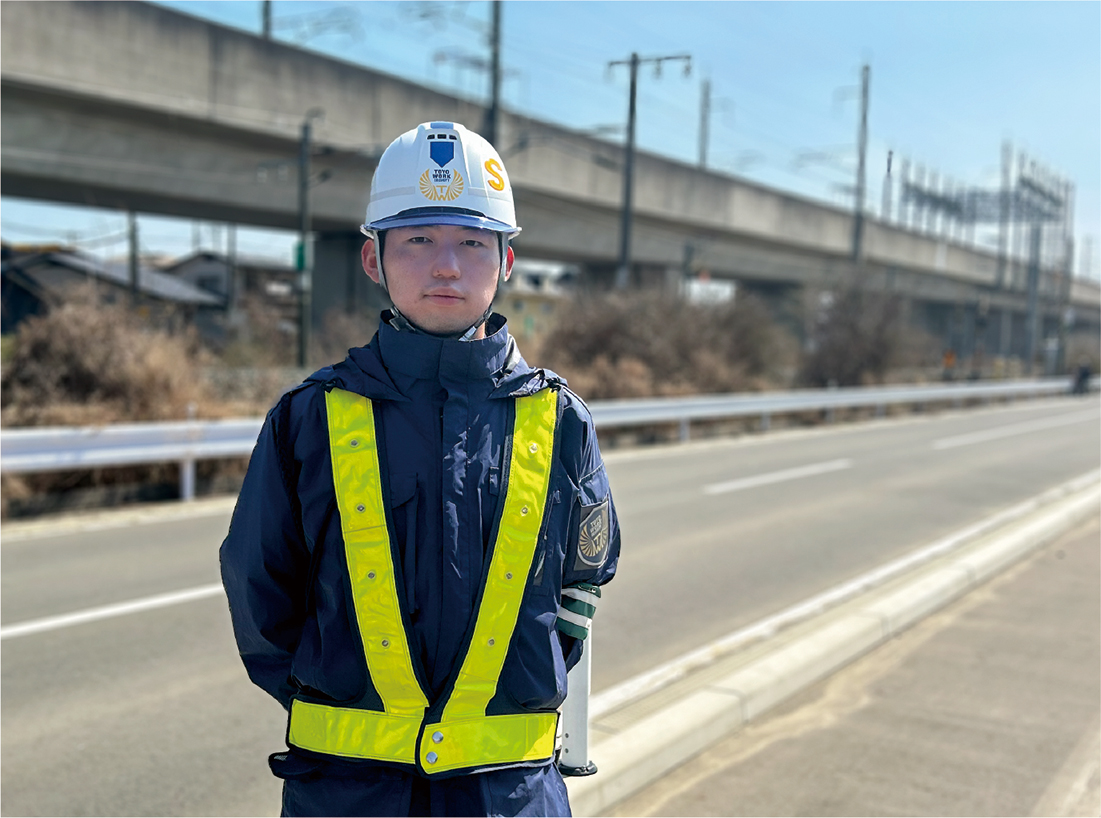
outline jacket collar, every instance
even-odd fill
[[[461,384],[488,379],[498,381],[510,362],[515,366],[515,358],[519,358],[514,341],[509,334],[504,317],[496,314],[487,322],[487,337],[471,341],[442,338],[416,332],[400,331],[385,321],[380,322],[377,340],[380,357],[387,370],[394,374],[420,380],[433,380],[440,383]]]

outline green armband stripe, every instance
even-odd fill
[[[559,613],[564,609],[573,613],[590,619],[595,614],[596,606],[588,602],[567,597],[563,599],[561,605]]]
[[[585,640],[589,632],[587,628],[578,626],[559,617],[557,621],[557,630],[561,633],[579,640]]]

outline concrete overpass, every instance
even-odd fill
[[[314,320],[332,306],[364,304],[374,295],[358,264],[359,225],[376,157],[395,135],[423,121],[445,119],[480,123],[482,107],[379,72],[140,2],[7,2],[0,5],[1,191],[7,195],[288,229],[298,227],[296,159],[300,128],[307,111],[320,107],[325,118],[315,123],[315,171],[328,170],[332,177],[310,193],[316,242]],[[682,276],[687,245],[694,248],[694,263],[718,278],[732,278],[797,314],[798,295],[805,286],[833,288],[850,273],[851,212],[658,156],[640,153],[636,160],[634,274],[638,281],[661,282]],[[521,255],[581,263],[591,281],[608,282],[616,261],[621,190],[620,148],[571,130],[505,112],[498,141],[514,184],[523,233],[515,245]],[[867,219],[863,276],[870,286],[908,296],[915,319],[966,355],[984,326],[986,351],[1019,355],[1024,352],[1026,300],[1024,267],[1012,261],[998,286],[998,261],[990,252]],[[1074,307],[1077,330],[1101,336],[1101,292],[1093,282],[1075,281],[1068,289],[1058,271],[1045,270],[1040,278],[1041,338],[1055,334],[1066,306]]]

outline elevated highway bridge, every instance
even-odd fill
[[[308,112],[319,108],[325,116],[313,122],[313,169],[330,177],[309,193],[315,242],[313,312],[315,323],[331,308],[362,306],[377,296],[359,267],[360,223],[376,158],[394,136],[426,120],[483,121],[482,106],[380,72],[142,2],[5,2],[0,8],[0,107],[3,111],[0,186],[3,195],[296,230],[299,218],[296,163],[302,123]],[[1003,271],[995,254],[952,240],[921,234],[873,219],[864,221],[864,266],[858,271],[851,260],[852,212],[642,151],[636,155],[633,257],[635,282],[671,285],[685,275],[687,253],[715,279],[730,279],[765,296],[779,312],[798,322],[805,288],[831,289],[858,273],[872,289],[895,291],[907,299],[912,319],[964,355],[981,340],[988,354],[1022,355],[1026,347],[1027,286],[1024,265],[1011,259]],[[515,246],[523,256],[580,264],[586,281],[610,285],[618,251],[622,148],[569,129],[503,111],[498,146],[506,158],[524,231]],[[1101,291],[1093,281],[1068,281],[1059,270],[1046,269],[1039,279],[1040,338],[1057,336],[1068,308],[1074,311],[1073,331],[1101,337]]]

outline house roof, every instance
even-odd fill
[[[292,273],[298,271],[294,266],[265,257],[260,256],[238,255],[235,259],[235,263],[238,268],[245,268],[261,270],[267,270],[280,273]],[[174,272],[196,260],[200,260],[208,262],[220,262],[228,267],[230,258],[224,254],[207,250],[198,250],[177,258],[162,266],[161,269],[166,272]]]
[[[130,286],[129,265],[119,262],[103,262],[78,250],[52,250],[12,258],[4,263],[4,270],[17,269],[45,290],[52,291],[57,290],[57,285],[44,274],[49,267],[61,267],[125,288]],[[144,295],[173,303],[197,306],[222,306],[223,300],[177,277],[144,267],[138,267],[138,290]]]

